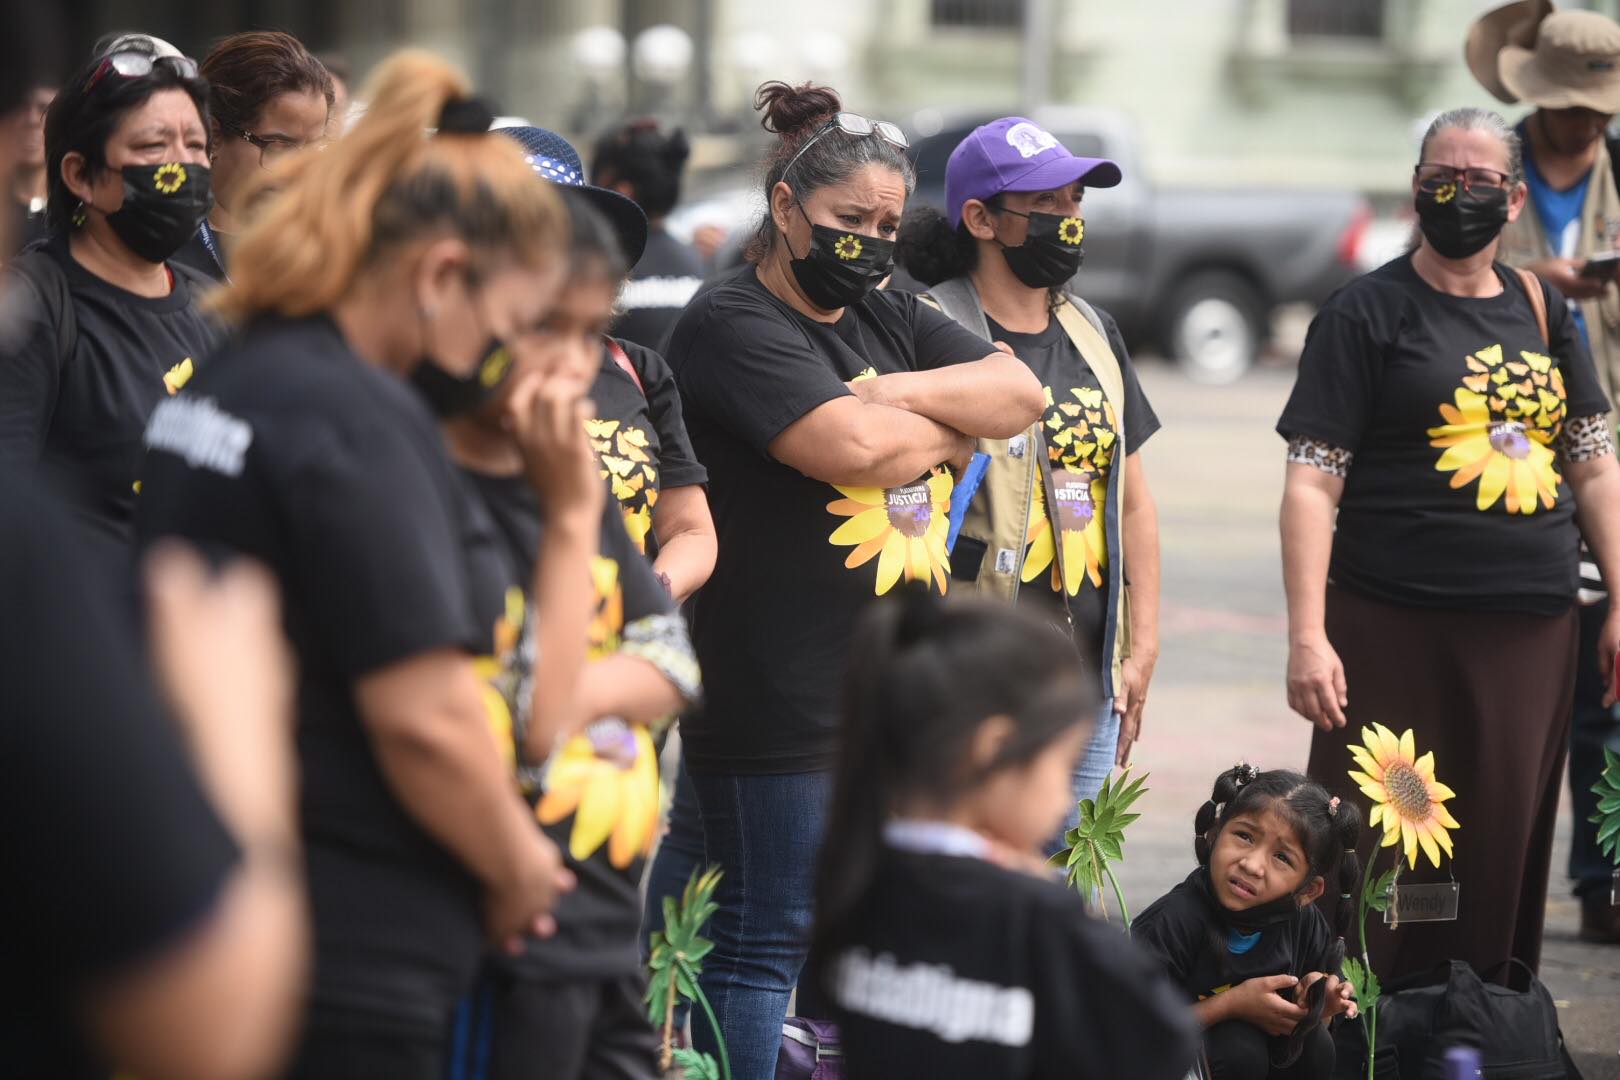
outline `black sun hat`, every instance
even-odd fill
[[[530,126],[498,128],[500,134],[513,138],[523,149],[528,162],[542,179],[574,189],[605,217],[613,227],[628,265],[634,267],[645,249],[648,233],[647,217],[638,204],[618,192],[586,183],[582,161],[574,147],[563,137],[549,130]]]

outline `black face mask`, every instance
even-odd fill
[[[122,242],[141,258],[151,263],[161,263],[181,248],[196,232],[212,205],[210,170],[206,167],[187,163],[165,163],[157,165],[132,165],[123,168],[124,198],[121,208],[107,215],[107,223]]]
[[[1026,286],[1037,290],[1065,285],[1075,274],[1083,262],[1084,222],[1078,215],[1060,215],[1038,212],[1024,213],[1004,208],[1004,212],[1026,218],[1029,224],[1026,238],[1022,244],[1014,247],[1002,246],[1003,254],[1011,271]]]
[[[1447,258],[1460,259],[1476,254],[1490,244],[1500,233],[1506,224],[1508,211],[1508,191],[1505,187],[1472,192],[1451,181],[1434,192],[1419,189],[1415,197],[1414,204],[1422,234],[1437,253]]]
[[[485,347],[479,364],[466,376],[452,375],[431,358],[422,357],[409,373],[410,381],[426,400],[434,413],[442,419],[474,411],[496,396],[512,370],[512,359],[504,342],[497,337],[491,337]]]
[[[892,272],[895,242],[848,232],[843,232],[811,223],[800,205],[800,213],[811,226],[811,246],[805,257],[792,259],[790,265],[797,282],[810,301],[823,310],[832,311],[856,302],[865,297]]]

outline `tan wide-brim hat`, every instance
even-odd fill
[[[1502,84],[1518,98],[1541,108],[1556,109],[1583,107],[1605,114],[1620,113],[1620,24],[1596,12],[1571,10],[1552,13],[1541,22],[1533,47],[1506,45],[1499,56],[1498,70]]]
[[[1467,66],[1478,82],[1504,104],[1519,100],[1502,82],[1498,69],[1498,60],[1505,46],[1511,45],[1528,48],[1534,45],[1541,22],[1556,10],[1551,0],[1517,0],[1483,14],[1468,29],[1464,49]]]

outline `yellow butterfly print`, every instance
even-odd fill
[[[1534,371],[1545,375],[1551,370],[1552,360],[1549,356],[1533,352],[1521,351],[1520,355]]]
[[[586,419],[585,424],[587,434],[593,438],[605,439],[611,436],[620,426],[620,421],[615,419]]]

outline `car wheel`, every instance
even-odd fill
[[[1171,356],[1192,380],[1207,384],[1225,384],[1240,378],[1255,362],[1264,336],[1264,303],[1253,286],[1237,274],[1217,271],[1196,274],[1175,289],[1167,309],[1165,344]]]

